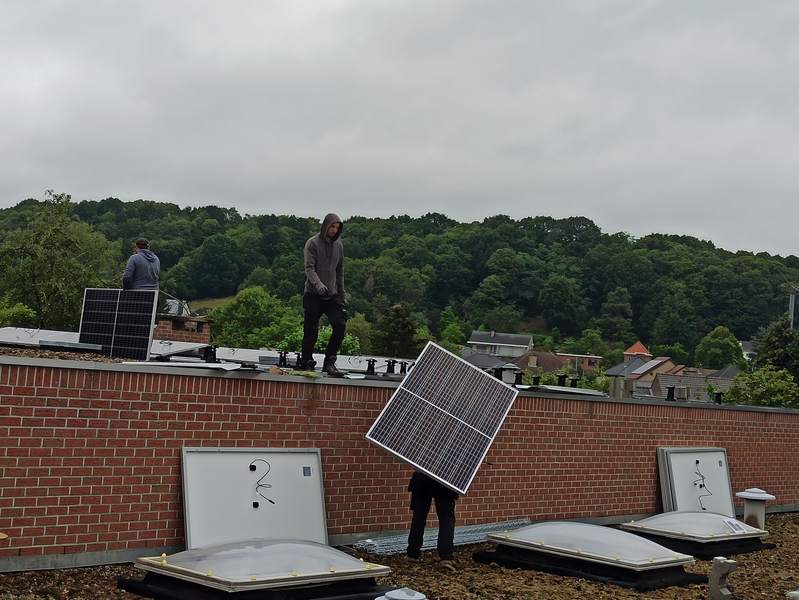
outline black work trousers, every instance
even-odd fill
[[[437,546],[438,555],[441,560],[452,560],[454,551],[455,509],[456,498],[449,493],[438,494],[428,490],[411,490],[411,508],[413,513],[408,541],[407,556],[417,558],[421,555],[425,526],[432,502],[435,501],[436,511],[439,523]]]
[[[327,316],[332,328],[332,333],[325,352],[325,357],[334,359],[338,353],[345,334],[346,324],[346,318],[343,307],[336,298],[325,298],[309,292],[303,295],[304,319],[304,328],[301,359],[304,363],[313,358],[313,353],[318,336],[319,320],[323,314]]]

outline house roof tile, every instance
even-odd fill
[[[625,376],[633,370],[643,365],[646,361],[638,357],[636,357],[629,361],[620,363],[606,370],[604,375],[611,376]]]
[[[642,342],[637,341],[627,349],[624,352],[624,354],[646,354],[651,356],[651,354],[647,348],[646,348]]]

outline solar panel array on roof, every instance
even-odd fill
[[[102,348],[102,353],[114,357],[134,358],[141,360],[148,360],[151,345],[158,290],[128,290],[97,288],[87,288],[85,292],[79,334],[80,343],[99,344]]]
[[[428,343],[410,373],[406,376],[366,435],[367,439],[380,446],[459,493],[466,492],[513,402],[518,392],[512,387],[501,382],[433,343]]]

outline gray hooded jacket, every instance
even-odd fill
[[[304,249],[304,260],[306,279],[304,291],[325,298],[336,298],[340,304],[345,304],[345,298],[343,268],[343,247],[340,237],[343,230],[343,225],[341,219],[333,213],[326,215],[321,225],[320,232],[307,240]],[[334,239],[328,238],[326,234],[328,229],[334,223],[339,223],[340,227]]]
[[[159,285],[160,267],[160,260],[153,252],[148,249],[140,249],[137,253],[133,255],[128,259],[122,278],[122,285],[123,289],[158,289]]]

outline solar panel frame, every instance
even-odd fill
[[[131,358],[141,360],[148,360],[150,353],[157,306],[158,290],[126,290],[107,288],[85,288],[79,333],[79,342],[102,345],[102,353],[115,358]]]
[[[398,387],[366,434],[368,440],[460,494],[466,494],[477,472],[518,394],[518,390],[488,374],[432,342],[428,342],[411,370]],[[438,448],[439,452],[431,453],[430,448]]]

